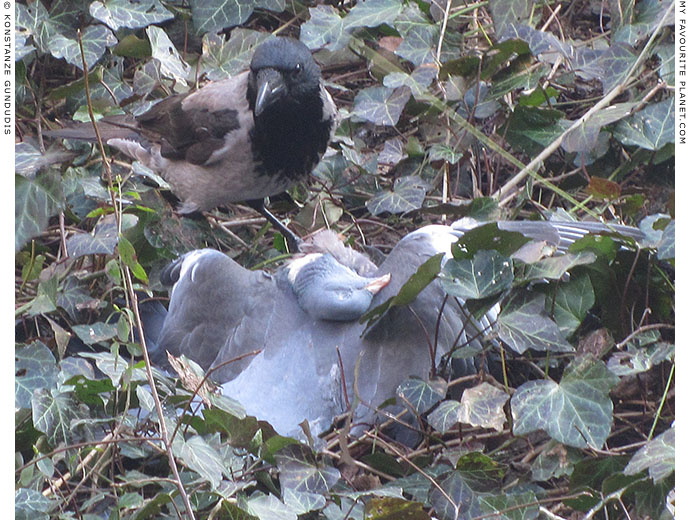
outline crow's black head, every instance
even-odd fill
[[[282,37],[275,37],[263,43],[257,47],[250,65],[250,76],[248,90],[248,100],[257,117],[266,110],[271,110],[275,107],[281,107],[288,110],[291,104],[295,110],[307,103],[311,103],[318,99],[321,75],[320,70],[307,47],[302,43],[294,39]]]

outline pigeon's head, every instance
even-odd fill
[[[321,73],[318,66],[314,60],[308,48],[302,43],[295,39],[283,37],[276,37],[268,40],[257,47],[251,61],[248,94],[249,101],[257,118],[264,112],[278,106],[287,107],[291,106],[300,107],[319,99]]]
[[[340,263],[330,254],[313,253],[293,261],[288,267],[288,277],[300,307],[311,316],[317,319],[339,321],[350,321],[358,319],[368,310],[374,296],[390,282],[390,273],[376,278],[362,277],[346,266]]]

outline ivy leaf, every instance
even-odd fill
[[[439,278],[444,289],[449,295],[465,299],[480,299],[495,295],[509,288],[513,280],[512,261],[494,250],[481,250],[476,253],[472,259],[449,259],[442,268]]]
[[[559,280],[571,269],[579,265],[583,265],[593,263],[596,259],[596,255],[590,251],[585,251],[577,253],[567,253],[563,255],[545,258],[527,265],[517,277],[521,282],[544,279]]]
[[[621,82],[637,59],[637,53],[630,45],[618,42],[614,42],[594,60],[587,60],[586,64],[580,69],[595,78],[602,82],[603,89],[605,94]]]
[[[257,1],[249,0],[231,0],[222,2],[218,2],[214,0],[196,0],[191,2],[192,18],[197,34],[212,33],[217,33],[219,30],[231,27],[241,25],[251,16],[255,8],[264,8],[278,12],[285,10],[285,4],[284,0],[261,0]]]
[[[204,35],[202,43],[203,52],[200,61],[200,72],[205,74],[210,80],[215,81],[227,78],[247,69],[256,46],[268,39],[268,33],[264,33],[241,28],[233,29],[230,38],[226,41],[222,35],[211,33]]]
[[[649,441],[635,453],[624,470],[624,474],[630,476],[634,475],[642,471],[647,470],[654,483],[658,484],[664,479],[673,473],[675,469],[675,427],[671,427],[662,434]]]
[[[200,475],[205,480],[211,484],[212,489],[218,488],[223,475],[224,468],[221,462],[222,458],[216,449],[215,449],[199,435],[195,435],[185,441],[179,449],[179,456],[185,465]]]
[[[567,135],[563,141],[562,148],[567,152],[585,152],[595,147],[602,127],[617,121],[627,116],[634,107],[635,103],[620,103],[620,104],[603,109],[592,116],[589,120]]]
[[[112,47],[118,43],[117,39],[110,29],[104,26],[98,25],[90,25],[82,32],[82,42],[87,68],[89,71],[94,66],[103,55],[107,47]],[[50,53],[57,58],[63,58],[70,64],[75,66],[81,70],[83,66],[80,47],[77,39],[69,38],[61,34],[56,34],[52,39],[50,47]]]
[[[377,27],[384,24],[392,25],[395,20],[402,10],[404,4],[399,0],[366,0],[361,2],[357,2],[344,19],[345,28],[350,31],[356,28],[365,27]]]
[[[614,134],[622,144],[636,146],[650,150],[659,150],[668,143],[674,142],[674,97],[670,97],[660,102],[649,105],[640,111],[618,123],[614,130]]]
[[[521,354],[530,348],[541,351],[565,352],[574,351],[573,347],[566,341],[555,322],[549,318],[544,309],[545,298],[543,294],[531,294],[526,291],[521,291],[505,302],[498,318],[498,333],[500,338],[508,344],[512,349]]]
[[[148,26],[148,25],[162,22],[174,18],[173,14],[162,6],[158,0],[106,0],[104,1],[95,1],[90,4],[89,9],[91,16],[103,22],[116,32],[121,28],[127,28],[134,29]]]
[[[399,385],[396,392],[405,402],[410,404],[416,413],[420,414],[424,413],[444,398],[447,390],[445,381],[441,380],[429,381],[430,382],[415,378],[410,378]]]
[[[384,78],[383,83],[385,87],[394,88],[405,86],[410,88],[413,96],[418,97],[426,94],[427,90],[438,74],[438,67],[431,64],[422,64],[409,74],[404,72],[394,72],[387,74]]]
[[[439,26],[428,19],[422,12],[416,3],[411,3],[406,6],[402,14],[394,24],[396,30],[399,32],[403,39],[395,50],[395,54],[411,62],[416,66],[426,63],[434,63],[436,46],[438,42],[439,34]]]
[[[308,511],[322,510],[326,505],[326,500],[324,496],[320,494],[295,491],[297,490],[288,487],[281,490],[283,500],[286,506],[293,510],[296,514],[300,515],[310,512]]]
[[[26,32],[33,37],[34,42],[42,53],[50,53],[51,43],[56,36],[58,36],[63,28],[47,11],[42,2],[33,2],[27,5],[16,4],[15,8],[16,12],[16,26],[25,29]]]
[[[281,449],[275,456],[276,463],[280,472],[281,487],[290,489],[300,492],[319,494],[325,494],[340,480],[340,472],[335,468],[318,463],[310,450],[302,445],[293,444]]]
[[[345,32],[343,21],[338,12],[333,6],[327,5],[319,5],[309,9],[310,17],[308,21],[303,24],[300,29],[300,39],[308,48],[313,49],[327,48],[330,51],[335,51],[344,48],[347,44],[350,38],[349,34]]]
[[[658,248],[657,255],[660,260],[667,260],[675,258],[675,220],[670,221],[664,229]]]
[[[511,21],[507,23],[500,36],[501,42],[511,39],[518,39],[527,43],[532,54],[540,57],[542,61],[547,61],[554,60],[557,56],[561,56],[567,59],[572,59],[573,55],[573,47],[560,41],[553,33],[545,31],[538,30],[528,25]],[[516,2],[517,5],[524,4],[524,0],[521,2]]]
[[[64,162],[73,158],[75,154],[69,151],[59,149],[58,147],[53,145],[43,153],[29,142],[23,142],[15,144],[15,172],[27,178],[33,178],[36,173],[42,168],[49,165]]]
[[[506,39],[506,32],[511,24],[518,24],[526,20],[530,17],[532,10],[532,2],[529,0],[490,0],[489,7],[491,12],[495,32],[499,37],[500,40]]]
[[[78,437],[76,431],[71,422],[88,418],[88,407],[75,401],[70,394],[44,389],[37,389],[33,394],[31,402],[33,424],[37,430],[43,432],[48,438],[51,443],[56,445],[65,442],[70,442]]]
[[[404,149],[402,138],[393,138],[385,141],[383,149],[379,155],[377,160],[379,164],[395,165],[407,157],[407,155]]]
[[[555,296],[553,310],[555,320],[562,334],[567,337],[577,329],[595,302],[595,295],[593,286],[589,277],[586,273],[570,279],[569,283],[561,284],[554,284]]]
[[[395,89],[384,87],[369,87],[359,91],[355,97],[352,115],[359,119],[371,122],[375,124],[386,126],[395,126],[397,123],[403,110],[411,95],[410,89],[406,87],[397,88]]]
[[[461,150],[457,150],[451,146],[441,143],[433,143],[429,150],[429,161],[437,161],[439,160],[447,162],[451,165],[457,164],[464,156],[465,152]]]
[[[673,8],[665,19],[664,14],[672,3],[672,0],[642,0],[635,3],[635,10],[634,23],[627,23],[618,27],[613,36],[614,41],[624,42],[632,46],[636,46],[641,40],[649,36],[660,23],[662,26],[673,25],[674,19],[674,13]],[[628,21],[629,16],[623,19]]]
[[[443,253],[438,253],[424,262],[417,270],[403,285],[395,296],[390,298],[383,303],[372,309],[363,315],[360,319],[360,323],[367,321],[367,326],[363,335],[370,329],[377,320],[387,312],[390,307],[407,305],[413,301],[421,291],[429,285],[436,277],[440,271],[443,258]]]
[[[507,231],[499,228],[496,222],[481,224],[464,232],[452,249],[454,258],[459,259],[470,259],[480,250],[494,250],[506,257],[513,254],[530,241],[523,233],[514,231]],[[473,207],[481,201],[478,199],[474,199],[470,213],[480,219],[486,211],[490,213],[495,208],[490,201],[482,201],[488,206],[484,207],[479,203],[479,207]],[[490,214],[485,217],[491,218]]]
[[[91,353],[89,352],[82,352],[80,356],[91,359],[94,359],[99,370],[100,370],[111,379],[113,386],[117,387],[125,374],[127,374],[130,381],[147,381],[147,377],[145,371],[141,368],[134,368],[121,356],[108,352]],[[113,324],[113,336],[117,334],[116,326]]]
[[[485,382],[473,388],[466,389],[463,393],[461,401],[461,410],[459,420],[464,423],[485,428],[492,428],[498,431],[502,431],[506,418],[503,406],[510,396],[505,392],[493,386]]]
[[[75,325],[71,328],[77,336],[86,344],[90,345],[111,339],[117,335],[117,325],[108,323],[96,322],[89,325]]]
[[[186,85],[186,80],[190,73],[190,66],[182,59],[174,45],[170,40],[166,33],[160,28],[156,26],[150,26],[145,30],[151,44],[152,54],[152,58],[156,60],[160,65],[160,71],[161,75],[171,78]]]
[[[463,412],[463,408],[459,402],[454,400],[445,400],[439,404],[439,405],[434,411],[429,414],[428,419],[429,424],[437,431],[444,434],[451,430],[455,425],[459,423]]]
[[[52,511],[58,503],[49,499],[38,491],[26,488],[18,488],[15,493],[14,510],[15,520],[48,520],[48,513]]]
[[[478,498],[483,514],[489,517],[511,520],[536,520],[539,516],[538,499],[533,491],[525,491],[527,492],[492,495],[494,494],[482,495]]]
[[[375,216],[387,212],[395,214],[405,213],[411,211],[421,208],[428,188],[427,183],[417,176],[408,176],[396,179],[392,191],[387,190],[383,190],[379,192],[365,203],[368,210]]]
[[[429,501],[441,520],[456,520],[473,518],[481,514],[478,498],[478,494],[472,489],[461,472],[457,470],[438,478],[437,481],[446,494],[452,500],[452,504],[437,488],[433,487],[429,495]]]
[[[565,370],[560,383],[549,380],[533,380],[521,385],[511,399],[511,404],[515,435],[522,435],[538,430],[544,430],[554,439],[567,445],[580,448],[585,448],[590,445],[600,450],[609,435],[613,419],[613,404],[607,394],[619,379],[607,369],[603,362],[585,358],[576,358]]]
[[[675,350],[675,345],[664,342],[659,342],[652,345],[639,348],[632,346],[629,344],[625,352],[616,352],[612,354],[607,363],[607,368],[613,373],[619,376],[629,376],[645,372],[654,366],[664,361],[672,361]]]
[[[15,175],[15,252],[20,250],[30,239],[35,237],[44,231],[48,225],[48,220],[62,208],[64,200],[60,183],[59,176],[48,173],[38,176],[33,181],[19,175]]]
[[[256,516],[261,520],[297,520],[297,515],[292,508],[283,503],[275,496],[271,494],[267,495],[260,493],[255,493],[247,501],[247,506],[248,510],[251,514]]]
[[[57,371],[56,361],[50,350],[41,341],[36,341],[30,345],[15,348],[15,408],[30,408],[32,395],[35,389],[49,389],[54,387],[57,381]]]
[[[73,235],[66,240],[68,256],[75,258],[86,255],[99,254],[105,254],[109,255],[113,254],[119,239],[117,225],[113,215],[108,215],[99,221],[94,228],[93,235],[88,233],[84,233]]]

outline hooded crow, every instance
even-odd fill
[[[336,123],[336,106],[321,82],[321,73],[308,48],[299,41],[284,37],[273,37],[256,48],[248,70],[230,78],[208,84],[196,91],[166,98],[141,115],[104,117],[97,123],[103,140],[161,175],[181,202],[179,209],[182,214],[206,210],[229,203],[246,201],[269,218],[294,245],[298,240],[263,207],[263,197],[279,194],[309,175],[326,150]],[[92,124],[79,124],[45,133],[55,137],[96,140]]]

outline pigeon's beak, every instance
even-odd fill
[[[257,93],[254,110],[255,117],[257,117],[268,107],[282,98],[287,89],[282,76],[276,69],[261,69],[257,75]]]
[[[389,283],[391,278],[391,274],[386,274],[378,278],[376,278],[365,286],[365,289],[375,295]]]

